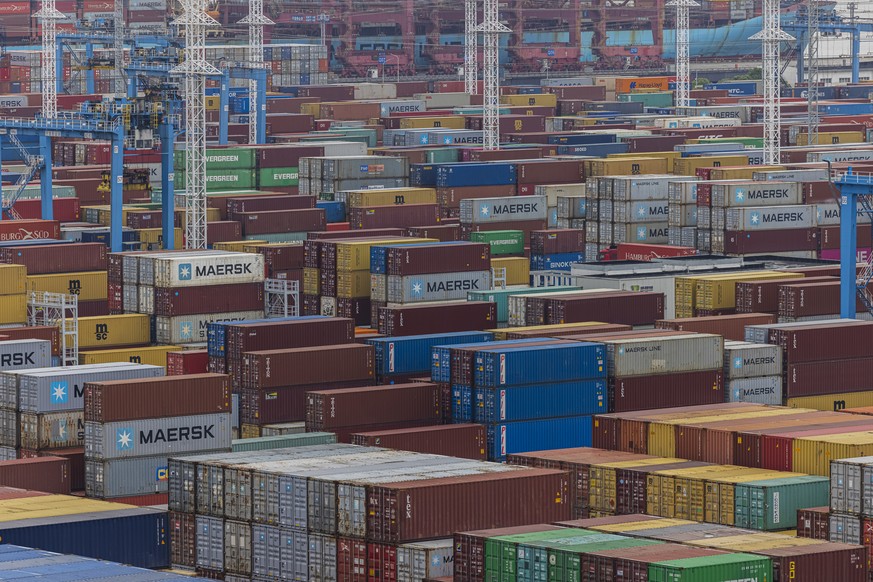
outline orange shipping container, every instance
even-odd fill
[[[670,91],[669,87],[670,77],[644,77],[632,78],[617,78],[615,81],[615,93],[632,93],[642,90]]]

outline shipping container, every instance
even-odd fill
[[[80,243],[76,244],[65,245],[63,252],[59,252],[49,246],[35,246],[3,247],[0,251],[0,262],[21,265],[26,267],[28,275],[93,271],[107,270],[107,246],[100,243]]]
[[[89,317],[79,317],[79,327],[78,344],[80,349],[94,349],[144,345],[151,344],[150,317],[141,313],[120,315]],[[162,341],[159,337],[158,342],[172,344],[172,341]]]
[[[450,425],[364,432],[353,434],[351,440],[352,444],[405,450],[479,460],[486,460],[486,435],[485,426],[478,424],[454,424]]]
[[[353,344],[245,352],[242,361],[242,387],[262,389],[272,387],[323,384],[327,382],[338,383],[349,381],[365,381],[373,378],[375,362],[373,347]]]

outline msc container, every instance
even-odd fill
[[[158,287],[154,288],[154,315],[172,317],[183,315],[215,313],[224,313],[238,311],[253,311],[261,308],[264,304],[263,283],[242,283],[240,284],[220,284],[198,287],[190,287],[168,288]]]
[[[498,223],[520,221],[547,220],[547,205],[545,196],[525,196],[522,197],[486,198],[474,200],[461,200],[460,207],[460,217],[462,223],[473,224]]]
[[[242,387],[261,388],[300,385],[316,385],[328,382],[335,383],[350,381],[364,381],[374,378],[375,359],[373,347],[355,344],[326,346],[247,352],[243,355],[242,366]]]
[[[26,266],[28,275],[94,271],[107,270],[107,245],[100,243],[79,243],[66,245],[62,252],[48,246],[35,246],[3,247],[0,251],[0,262]]]
[[[230,389],[228,376],[221,374],[198,374],[193,375],[92,382],[86,383],[84,408],[86,421],[109,423],[118,421],[230,412]]]
[[[609,365],[609,374],[616,376],[631,376],[671,372],[722,369],[724,342],[723,337],[710,334],[689,334],[680,336],[643,338],[608,341],[606,345]]]
[[[0,486],[42,491],[47,493],[62,494],[69,494],[71,489],[70,459],[49,456],[44,457],[4,461],[0,461]]]
[[[777,346],[769,344],[758,344],[739,341],[725,341],[724,354],[724,368],[726,377],[730,379],[751,378],[781,375],[783,370],[782,357],[782,350]]]
[[[230,412],[200,415],[105,423],[85,422],[85,451],[87,460],[128,458],[155,455],[173,455],[207,450],[230,449],[232,437]]]
[[[92,271],[75,273],[69,272],[57,274],[33,275],[28,275],[26,279],[26,292],[45,292],[77,295],[80,301],[107,299],[107,271]]]
[[[746,582],[768,582],[772,580],[772,564],[770,558],[739,553],[671,560],[649,564],[648,575],[649,582],[690,582],[716,580],[734,580]]]
[[[568,342],[551,345],[495,349],[495,350],[484,349],[476,352],[475,386],[508,386],[591,378],[604,378],[606,374],[605,349],[603,345],[587,342]]]
[[[751,402],[778,406],[782,406],[783,396],[783,380],[781,375],[730,379],[725,386],[725,402]]]
[[[477,460],[486,460],[486,430],[482,424],[453,424],[447,425],[419,427],[389,430],[371,431],[353,434],[351,438],[351,444],[403,450]]]
[[[465,299],[468,292],[487,291],[491,286],[491,270],[479,271],[442,273],[423,275],[397,276],[391,274],[387,278],[387,300],[392,303],[409,303],[431,301],[439,301]]]
[[[144,346],[146,347],[126,348],[104,350],[84,351],[79,354],[79,360],[80,364],[130,363],[145,364],[163,367],[167,366],[167,355],[171,350],[178,349],[178,346]]]
[[[150,320],[149,316],[144,314],[124,314],[107,316],[85,317],[79,317],[79,332],[78,341],[80,349],[108,348],[151,344]],[[168,341],[160,343],[176,343]]]
[[[38,369],[19,374],[11,383],[0,382],[0,405],[26,412],[43,413],[67,410],[82,410],[84,406],[85,383],[89,382],[154,377],[163,375],[162,367],[138,364],[112,363],[110,364],[95,364],[57,368]]]
[[[486,342],[493,339],[493,334],[488,332],[458,332],[454,333],[435,334],[397,338],[375,338],[366,340],[367,344],[374,346],[375,354],[376,374],[381,376],[395,374],[409,374],[421,372],[427,376],[431,368],[433,347],[478,342]]]
[[[344,427],[361,427],[403,423],[407,422],[412,423],[427,421],[437,424],[441,421],[441,411],[440,407],[441,389],[436,383],[410,383],[384,386],[379,386],[308,392],[306,398],[306,421],[307,431],[315,431],[336,429]]]
[[[153,264],[153,279],[149,281],[141,278],[141,284],[152,284],[158,287],[187,287],[214,284],[219,282],[223,284],[238,283],[255,283],[264,281],[264,258],[262,254],[244,253],[228,253],[214,252],[187,256],[160,256],[150,259]]]
[[[238,312],[190,315],[171,317],[155,316],[155,337],[157,343],[166,344],[182,344],[206,342],[208,338],[208,330],[209,324],[219,322],[252,320],[263,318],[264,314],[263,310]]]

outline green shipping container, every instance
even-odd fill
[[[829,505],[830,500],[829,493],[830,482],[828,477],[818,476],[798,476],[778,479],[748,482],[735,485],[735,523],[736,527],[768,531],[796,528],[797,509]]]
[[[770,558],[738,553],[667,561],[649,564],[648,577],[649,582],[772,582],[772,567]]]
[[[503,289],[494,289],[489,291],[473,292],[468,292],[467,301],[487,301],[496,303],[497,315],[497,323],[508,323],[508,297],[513,295],[526,294],[535,294],[562,291],[568,291],[580,289],[577,287],[566,286],[552,287],[532,287],[524,285],[512,286]]]
[[[554,548],[549,550],[548,557],[548,582],[568,582],[586,579],[582,575],[582,554],[594,552],[663,544],[664,542],[653,540],[636,539],[623,537],[622,539],[611,541],[586,543],[563,548]]]
[[[485,567],[486,573],[485,582],[497,582],[510,581],[515,582],[517,569],[517,551],[520,543],[529,543],[553,539],[568,538],[595,534],[596,532],[580,529],[569,528],[565,529],[494,537],[485,540]]]
[[[293,434],[246,439],[236,439],[232,441],[232,452],[261,451],[271,449],[279,449],[330,444],[338,442],[334,433],[322,432]]]
[[[474,232],[470,234],[470,242],[488,243],[491,247],[491,252],[492,256],[516,255],[524,253],[524,232],[517,230],[497,230],[499,231]]]
[[[460,161],[460,148],[442,147],[444,148],[439,148],[429,149],[426,154],[427,163],[454,163]]]
[[[206,187],[207,191],[233,191],[243,189],[253,189],[257,186],[255,185],[256,175],[254,170],[242,170],[238,169],[218,170],[213,170],[207,169],[206,182]],[[184,189],[187,182],[185,172],[181,172],[175,174],[175,187],[179,189]]]
[[[344,128],[340,127],[330,129],[323,133],[328,135],[335,134],[341,134],[347,137],[366,137],[368,147],[376,147],[378,140],[377,130],[366,128]],[[320,132],[312,132],[316,134]]]
[[[206,150],[206,159],[207,173],[211,170],[223,170],[238,169],[249,170],[255,168],[256,155],[256,150],[253,148],[231,147],[233,148],[209,149]],[[174,169],[178,172],[184,170],[186,165],[186,151],[182,149],[174,151]]]
[[[299,169],[296,167],[287,167],[285,168],[263,168],[258,171],[258,184],[260,188],[265,188],[279,186],[297,186],[299,183]]]
[[[615,95],[618,102],[641,102],[646,107],[661,108],[672,107],[674,103],[672,92],[654,92],[650,93],[629,93]]]
[[[518,544],[517,551],[517,580],[530,580],[546,582],[548,577],[549,568],[548,567],[551,554],[554,550],[571,548],[588,547],[589,544],[606,544],[626,540],[630,538],[613,534],[594,532],[587,532],[588,535],[575,536],[537,542]]]

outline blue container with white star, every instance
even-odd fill
[[[517,166],[513,163],[463,163],[461,164],[445,164],[437,167],[436,176],[436,186],[445,188],[479,186],[517,184]]]
[[[462,199],[460,203],[460,222],[467,224],[505,223],[506,222],[547,220],[548,214],[547,200],[546,196],[516,196],[470,199]]]

